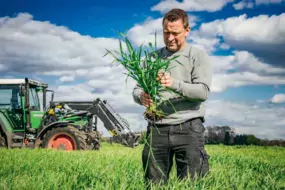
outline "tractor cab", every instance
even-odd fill
[[[48,85],[37,81],[28,79],[0,79],[0,113],[2,116],[2,118],[6,118],[7,123],[11,123],[7,129],[9,132],[14,131],[23,132],[27,130],[28,132],[35,133],[37,128],[38,128],[46,106],[46,97],[47,89]]]

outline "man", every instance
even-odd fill
[[[174,155],[177,167],[177,175],[180,180],[188,177],[203,176],[209,171],[208,159],[209,157],[204,148],[204,139],[203,134],[205,130],[203,125],[205,113],[204,102],[208,99],[212,77],[212,72],[211,63],[206,53],[187,44],[186,39],[190,31],[188,20],[188,16],[185,11],[178,9],[173,9],[164,16],[163,23],[163,32],[165,47],[158,50],[160,56],[166,59],[179,55],[177,59],[181,64],[179,64],[175,61],[172,62],[170,67],[174,66],[169,73],[159,74],[160,81],[163,86],[170,88],[182,95],[178,97],[177,93],[173,94],[166,91],[162,93],[163,97],[168,99],[171,103],[162,104],[160,108],[166,115],[160,120],[148,123],[147,134],[147,142],[144,148],[142,158],[146,181],[158,182],[166,183],[173,163]],[[151,105],[152,101],[149,95],[142,91],[141,87],[137,86],[133,90],[133,95],[135,102],[146,107]]]

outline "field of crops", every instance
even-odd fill
[[[43,149],[32,150],[16,149],[9,150],[5,149],[0,149],[0,190],[11,189],[76,189],[144,189],[143,172],[141,165],[141,158],[142,146],[132,149],[115,144],[111,145],[107,144],[103,144],[102,149],[98,151],[72,152],[62,152]],[[285,189],[285,148],[277,147],[254,147],[238,146],[230,147],[219,145],[207,145],[206,149],[211,156],[210,161],[211,173],[205,178],[193,182],[189,180],[180,182],[176,180],[175,173],[175,168],[171,173],[171,177],[168,186],[153,189]]]

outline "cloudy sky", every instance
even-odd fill
[[[211,87],[212,92],[206,104],[207,111],[206,126],[215,125],[228,125],[236,128],[237,133],[254,134],[260,138],[277,139],[285,137],[285,0],[143,0],[117,0],[95,1],[56,1],[52,0],[42,2],[35,0],[24,1],[16,0],[1,0],[0,5],[0,72],[1,78],[20,78],[29,77],[49,84],[50,88],[56,91],[56,100],[80,100],[87,101],[99,98],[107,100],[118,112],[128,120],[135,131],[145,129],[146,122],[142,118],[144,108],[134,103],[131,93],[135,83],[130,79],[126,82],[122,67],[111,65],[111,57],[103,57],[107,49],[118,49],[118,31],[126,33],[133,44],[138,46],[153,39],[154,33],[158,31],[158,42],[159,48],[163,46],[161,22],[164,14],[169,10],[176,7],[186,9],[191,23],[191,32],[187,40],[190,44],[206,51],[210,55],[214,68],[213,83]]]

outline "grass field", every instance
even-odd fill
[[[24,149],[0,149],[0,190],[11,189],[68,189],[144,189],[143,176],[143,171],[141,167],[141,158],[142,146],[132,149],[115,144],[111,145],[107,144],[103,144],[101,151],[69,152],[62,152],[43,149],[30,150]],[[206,149],[211,156],[210,161],[211,173],[205,178],[192,182],[189,180],[178,182],[175,176],[175,168],[171,173],[171,177],[168,186],[153,189],[259,189],[285,189],[285,148],[277,147],[258,147],[236,146],[230,147],[219,145],[207,145]]]

